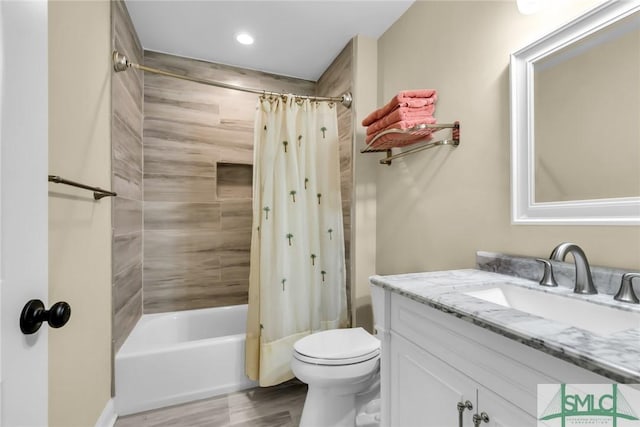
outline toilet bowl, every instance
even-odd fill
[[[291,368],[295,376],[309,386],[300,423],[300,427],[354,427],[359,408],[367,404],[377,393],[379,387],[380,341],[362,328],[351,328],[322,331],[308,336],[297,341],[294,346]]]

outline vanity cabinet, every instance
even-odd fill
[[[481,423],[485,426],[535,426],[535,418],[509,402],[499,397],[453,367],[398,335],[392,333],[391,360],[391,369],[395,374],[391,381],[390,395],[392,396],[390,422],[391,426],[419,426],[430,427],[459,426],[459,417],[458,402],[471,401],[473,410],[464,409],[462,413],[463,426],[473,426],[473,414],[485,412],[489,415],[489,423]]]
[[[388,400],[382,422],[384,426],[413,427],[450,427],[459,426],[458,402],[471,401],[473,410],[464,409],[462,423],[463,427],[474,427],[473,414],[485,412],[490,420],[479,425],[489,427],[516,427],[537,426],[537,384],[578,383],[610,383],[610,380],[551,356],[444,312],[386,290],[387,303],[386,330],[383,341],[384,353],[388,358],[382,372],[382,396]]]

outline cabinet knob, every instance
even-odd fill
[[[486,412],[481,412],[483,413],[477,414],[477,413],[473,415],[473,422],[475,427],[479,427],[482,422],[487,423],[491,420]]]
[[[457,409],[459,413],[459,427],[463,427],[463,413],[465,409],[472,410],[473,408],[473,404],[468,400],[464,401],[466,402],[458,402],[457,405]]]
[[[41,300],[33,299],[26,303],[21,313],[20,320],[20,328],[23,333],[27,335],[33,334],[39,330],[43,322],[47,322],[51,328],[59,328],[65,325],[68,321],[71,315],[71,308],[69,304],[63,301],[53,304],[49,310],[45,310],[44,304]]]

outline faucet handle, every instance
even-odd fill
[[[553,287],[557,287],[558,285],[555,279],[551,262],[548,260],[539,258],[535,260],[544,265],[544,271],[543,276],[539,282],[540,285],[544,286]]]
[[[640,273],[631,273],[623,274],[619,291],[613,298],[618,301],[639,304],[640,302],[634,291],[632,284],[632,279],[636,278],[640,278]]]

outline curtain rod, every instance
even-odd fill
[[[130,62],[126,56],[114,50],[112,56],[114,70],[117,72],[125,71],[129,68],[133,68],[165,76],[172,77],[197,83],[256,94],[267,96],[282,96],[287,94],[249,88],[213,81],[196,78],[178,74]],[[338,97],[325,97],[306,95],[293,95],[297,98],[309,99],[313,101],[322,101],[339,102],[347,108],[350,108],[352,101],[352,95],[349,91]]]

